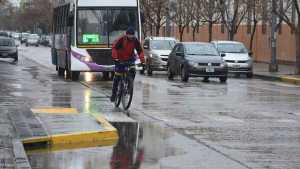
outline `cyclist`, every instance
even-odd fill
[[[118,74],[118,72],[122,72],[124,69],[124,65],[121,65],[118,63],[123,62],[127,62],[132,64],[128,66],[132,66],[134,65],[137,58],[136,59],[135,50],[136,50],[142,64],[144,63],[144,53],[141,44],[135,35],[135,30],[133,27],[129,27],[127,30],[125,35],[123,35],[114,42],[112,48],[112,56],[115,66],[115,75],[113,83],[112,94],[111,99],[110,97],[111,102],[114,102],[116,98],[116,94],[119,82],[121,77]],[[135,70],[134,68],[130,68],[129,73],[130,76],[135,77]]]

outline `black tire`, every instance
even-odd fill
[[[168,67],[168,72],[167,70],[168,76],[169,81],[170,80],[174,80],[174,76],[173,72],[172,72],[170,67]]]
[[[110,80],[110,72],[103,72],[103,80],[107,81]]]
[[[228,76],[223,76],[225,77],[220,77],[220,82],[222,83],[226,83],[228,78],[226,77]]]
[[[251,72],[252,73],[248,73],[246,74],[247,78],[250,78],[248,79],[253,78],[253,73]]]
[[[80,72],[76,71],[72,71],[71,74],[71,80],[74,81],[78,81],[79,80]]]
[[[209,77],[204,77],[203,82],[209,82]]]
[[[63,77],[64,77],[65,73],[65,69],[58,67],[57,73],[58,71],[58,76]]]
[[[123,87],[122,81],[120,81],[118,85],[118,87],[116,95],[115,101],[114,104],[115,102],[115,107],[118,108],[121,102],[122,95]]]
[[[189,72],[187,67],[185,66],[183,66],[181,70],[181,81],[186,82],[188,82],[189,78]]]
[[[14,58],[14,62],[17,62],[18,60],[18,56],[15,56]]]
[[[144,75],[145,74],[145,70],[143,66],[142,70],[139,71],[141,75]]]
[[[134,84],[133,83],[133,79],[130,77],[129,76],[125,85],[124,84],[124,89],[122,95],[122,102],[123,108],[124,110],[128,110],[130,108],[133,96],[133,88]]]
[[[146,69],[147,73],[147,75],[150,76],[154,75],[153,74],[153,72],[149,63],[148,65],[147,63],[146,67],[147,71]]]

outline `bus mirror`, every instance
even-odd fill
[[[67,26],[72,27],[74,24],[74,16],[69,16],[67,22]]]

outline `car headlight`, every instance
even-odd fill
[[[223,68],[228,66],[226,62],[224,61],[223,61],[220,66]]]
[[[82,61],[87,62],[91,62],[92,60],[93,59],[89,56],[83,56],[79,59]]]
[[[198,67],[199,64],[198,63],[193,61],[189,61],[189,65],[191,65],[193,67]]]
[[[252,64],[254,62],[252,61],[254,60],[250,59],[245,62],[248,64]]]
[[[159,56],[155,54],[150,54],[150,58],[159,58]]]

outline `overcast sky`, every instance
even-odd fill
[[[15,4],[19,4],[20,0],[10,0],[11,2]]]

